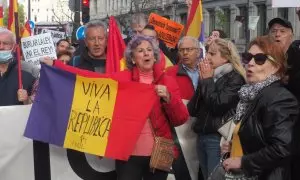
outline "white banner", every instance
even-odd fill
[[[47,143],[35,142],[22,136],[23,135],[29,114],[31,109],[31,105],[22,105],[20,106],[0,106],[0,180],[83,180],[116,180],[115,164],[114,160],[104,158],[75,151],[63,149],[63,148],[46,144]],[[174,180],[174,176],[170,174],[167,180]]]
[[[272,0],[272,6],[273,8],[284,7],[300,7],[300,0]]]
[[[28,37],[24,38],[21,39],[22,50],[25,61],[29,62],[37,66],[40,66],[40,62],[41,58],[45,57],[49,57],[52,59],[56,59],[56,52],[51,35],[50,33],[44,33],[46,34],[42,34]]]
[[[54,44],[56,45],[57,42],[61,39],[65,39],[66,37],[66,33],[64,32],[52,30],[47,29],[43,29],[42,32],[43,33],[50,33],[52,37]]]
[[[0,179],[3,180],[79,180],[83,179],[90,180],[110,180],[113,175],[115,167],[114,160],[106,159],[101,159],[96,156],[76,152],[86,159],[88,166],[84,167],[82,159],[81,159],[71,154],[75,152],[67,153],[67,150],[56,146],[50,146],[49,151],[49,157],[42,155],[46,154],[45,149],[39,148],[33,146],[33,141],[24,137],[23,136],[24,131],[31,107],[31,105],[25,105],[21,106],[5,106],[0,107]],[[44,172],[38,172],[40,169],[35,169],[39,165],[49,167],[49,169],[42,169],[42,171]],[[76,169],[76,167],[71,167],[70,164],[77,165],[83,169]],[[90,175],[84,174],[83,170],[87,171],[86,169],[90,171]],[[44,177],[35,177],[35,174],[40,174]],[[47,171],[52,175],[46,178]],[[108,176],[107,172],[111,172],[112,176]],[[44,144],[44,147],[48,147],[48,144]],[[51,164],[44,164],[48,162]],[[44,158],[50,158],[48,160]]]
[[[190,117],[188,121],[184,124],[175,128],[182,151],[191,177],[191,180],[198,180],[199,163],[199,159],[198,157],[196,143],[197,145],[197,135],[192,129],[192,125],[195,123],[196,119],[195,117]],[[185,105],[187,105],[189,101],[184,99],[182,100]]]

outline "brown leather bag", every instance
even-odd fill
[[[155,169],[157,169],[169,172],[171,168],[174,158],[173,150],[174,144],[173,140],[162,137],[155,137],[155,141],[151,156],[150,163],[150,167],[153,171],[154,173]]]
[[[172,139],[168,139],[163,137],[160,137],[156,136],[153,128],[151,122],[150,124],[154,137],[154,145],[151,156],[150,163],[150,168],[154,173],[155,169],[157,169],[169,172],[171,168],[174,158],[173,149],[174,145],[174,141]]]

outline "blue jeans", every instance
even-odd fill
[[[197,150],[199,157],[199,163],[204,179],[205,180],[207,180],[208,177],[214,169],[218,164],[220,160],[220,141],[221,137],[217,134],[203,134],[198,136],[197,145]]]

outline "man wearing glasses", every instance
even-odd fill
[[[179,85],[181,97],[183,101],[187,104],[194,94],[197,88],[198,83],[199,79],[198,66],[202,51],[201,50],[199,41],[195,38],[189,36],[185,36],[178,42],[178,46],[179,64],[170,67],[166,70],[166,74],[174,77]],[[198,169],[195,165],[194,161],[198,161],[196,152],[188,152],[182,146],[181,148],[182,150],[173,165],[173,169],[175,173],[176,180],[189,180],[197,175],[190,173],[198,173]],[[196,135],[191,130],[191,119],[184,125],[186,129],[180,129],[181,133],[186,135],[189,134],[188,138],[181,140],[186,142],[189,150],[196,150],[196,141],[193,142],[193,136],[196,140]],[[185,168],[189,166],[189,170]],[[183,154],[187,155],[186,158]],[[202,175],[198,178],[201,179]],[[185,150],[185,153],[181,152]]]

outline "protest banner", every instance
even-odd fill
[[[52,37],[53,41],[54,45],[55,44],[61,39],[65,39],[66,37],[66,33],[64,32],[52,30],[47,29],[43,29],[41,33],[50,33]]]
[[[158,38],[165,42],[167,46],[174,48],[179,40],[184,27],[183,25],[176,22],[163,17],[158,15],[154,13],[151,13],[149,17],[149,24],[153,25],[154,26],[158,36]]]
[[[33,141],[23,136],[23,135],[31,109],[32,105],[18,105],[16,106],[4,106],[0,107],[0,157],[0,179],[3,180],[83,180],[117,180],[115,168],[115,160],[105,158],[101,158],[98,156],[87,154],[59,147],[36,141]],[[174,180],[174,177],[171,173],[168,180]]]
[[[26,61],[38,66],[40,66],[40,62],[41,58],[45,57],[49,57],[52,59],[56,59],[56,53],[52,38],[50,33],[47,33],[43,34],[22,38],[21,41],[23,56],[25,60]]]
[[[300,7],[300,0],[272,0],[272,6],[273,8],[288,7]]]

